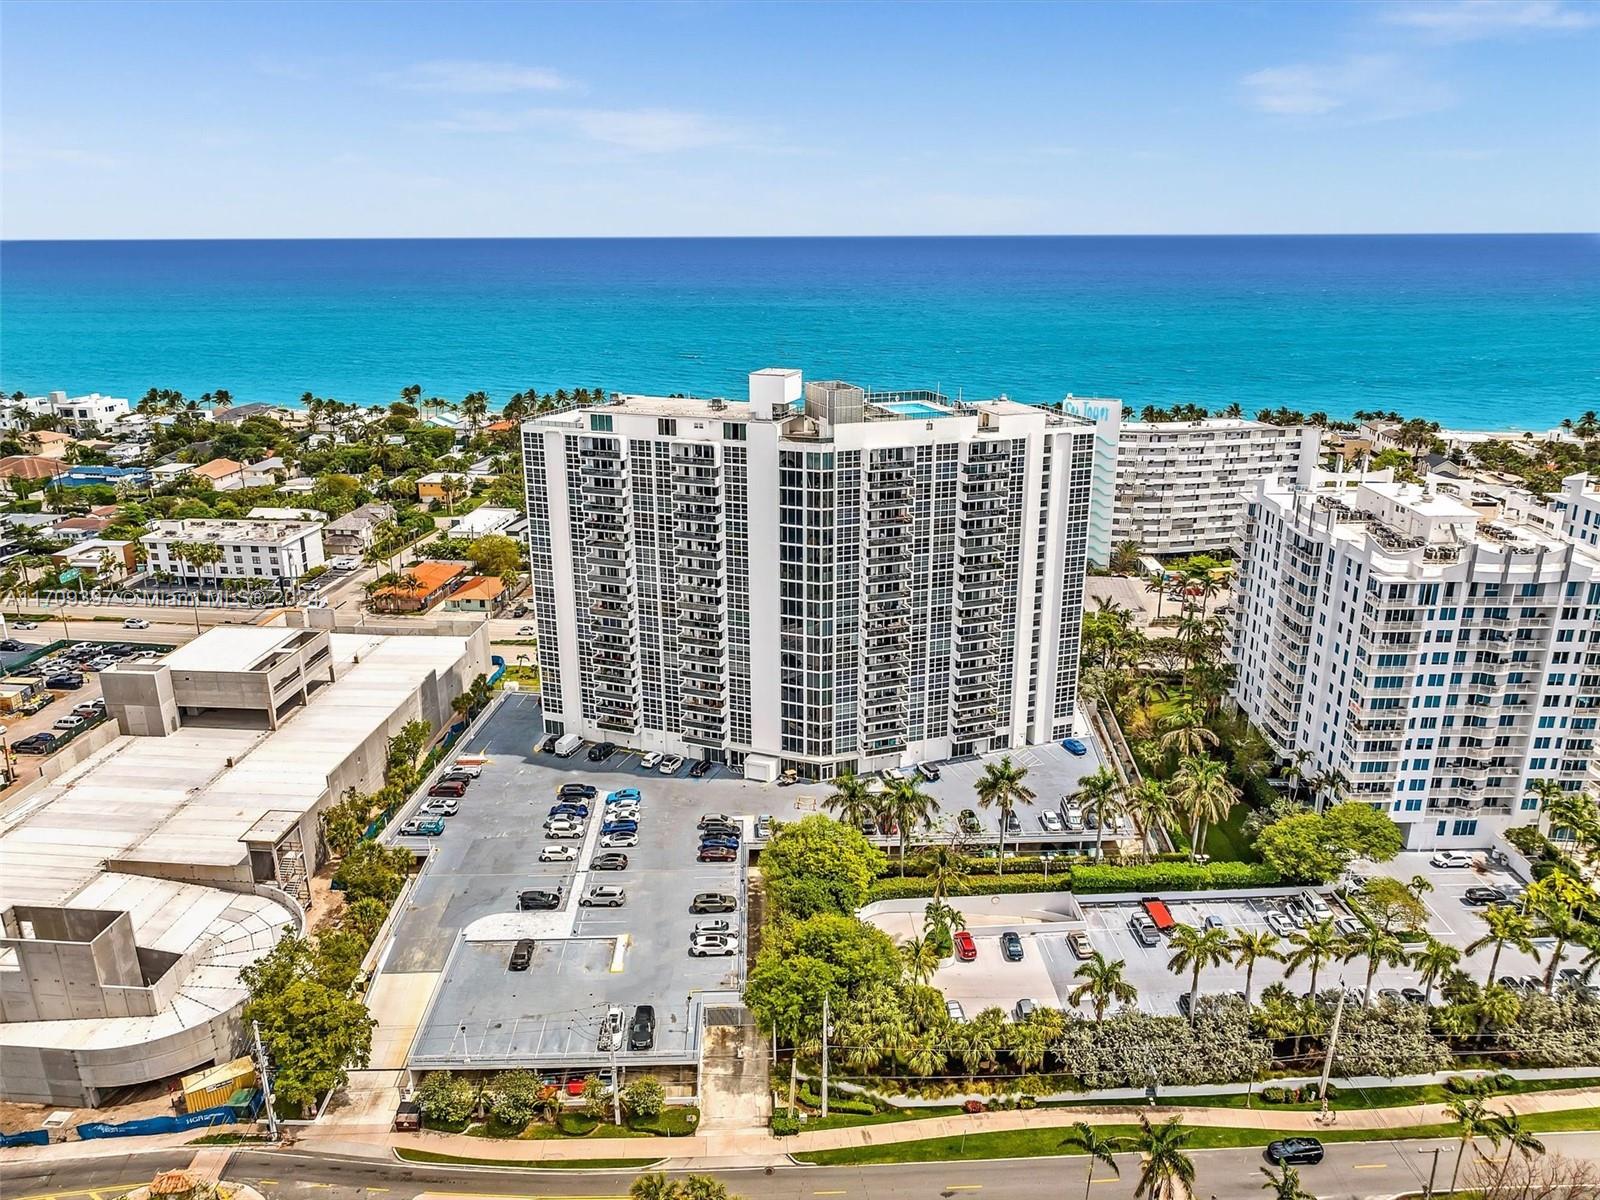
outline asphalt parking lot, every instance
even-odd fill
[[[543,733],[538,700],[513,694],[455,755],[486,755],[489,760],[440,837],[395,839],[431,852],[382,967],[400,974],[442,972],[408,1057],[412,1065],[577,1066],[607,1061],[598,1050],[598,1032],[608,1006],[621,1006],[629,1018],[638,1003],[656,1006],[657,1030],[653,1051],[620,1054],[624,1063],[693,1061],[699,1054],[699,999],[707,993],[738,991],[743,981],[744,957],[690,958],[689,935],[698,920],[726,919],[743,928],[744,864],[698,864],[696,822],[703,811],[735,811],[730,796],[771,790],[727,777],[692,780],[685,769],[672,778],[640,769],[638,754],[619,753],[603,764],[588,763],[584,750],[566,760],[534,751]],[[619,872],[587,870],[600,849],[597,809],[607,791],[636,786],[642,793],[639,846],[627,849],[628,869]],[[589,782],[599,790],[581,841],[547,840],[541,827],[561,782]],[[704,890],[739,896],[740,911],[705,917],[689,913],[691,897]],[[517,912],[516,895],[522,888],[562,889],[562,906],[556,911]],[[628,893],[622,908],[581,908],[577,901],[595,884],[620,884]],[[539,939],[534,961],[527,973],[507,970],[510,951],[522,936]],[[546,843],[580,847],[574,864],[540,864],[537,857]]]

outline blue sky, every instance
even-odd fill
[[[7,237],[510,236],[1487,231],[1594,231],[1600,204],[1600,5],[1591,0],[1194,4],[273,4],[9,3],[0,12],[0,233]]]

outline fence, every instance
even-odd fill
[[[250,1102],[243,1110],[225,1104],[211,1107],[180,1116],[166,1116],[147,1118],[120,1123],[92,1123],[78,1126],[76,1132],[81,1139],[88,1140],[135,1136],[145,1136],[181,1132],[193,1129],[238,1123],[252,1119],[261,1107],[261,1093],[253,1090]]]
[[[49,1144],[49,1132],[44,1129],[38,1129],[12,1134],[0,1133],[0,1149],[24,1146],[43,1146]]]

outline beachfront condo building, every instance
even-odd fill
[[[1562,491],[1553,498],[1552,506],[1556,523],[1567,537],[1600,553],[1600,480],[1580,472],[1565,477],[1562,481]]]
[[[1285,760],[1305,750],[1307,777],[1338,772],[1348,796],[1384,809],[1403,828],[1408,848],[1481,848],[1508,825],[1536,823],[1539,805],[1527,789],[1534,780],[1553,779],[1565,790],[1580,791],[1595,755],[1595,732],[1600,713],[1600,553],[1481,503],[1470,493],[1319,471],[1307,487],[1276,479],[1259,484],[1245,518],[1232,632],[1237,701]]]
[[[722,762],[760,779],[789,768],[814,779],[1046,741],[1075,732],[1080,623],[1095,432],[1092,424],[1056,410],[1008,401],[956,402],[934,392],[869,392],[845,382],[803,382],[798,370],[770,369],[751,374],[748,402],[633,396],[524,423],[532,587],[546,725],[552,730]]]

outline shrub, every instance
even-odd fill
[[[635,1079],[624,1086],[621,1095],[622,1106],[634,1119],[649,1120],[661,1114],[665,1101],[665,1093],[662,1084],[653,1076],[646,1075]]]
[[[1183,863],[1178,862],[1123,866],[1097,865],[1079,866],[1071,868],[1071,890],[1082,895],[1121,892],[1151,893],[1215,889],[1241,889],[1270,886],[1279,883],[1278,875],[1268,865],[1226,861],[1203,864]]]
[[[484,1089],[489,1113],[500,1124],[519,1131],[527,1126],[537,1113],[543,1085],[534,1073],[524,1070],[514,1070],[501,1073]]]
[[[789,1115],[785,1112],[775,1112],[770,1121],[770,1129],[774,1136],[784,1137],[796,1135],[800,1130],[801,1124],[798,1118]]]
[[[1278,1086],[1270,1086],[1262,1089],[1261,1096],[1264,1103],[1277,1104],[1285,1103],[1289,1098],[1285,1088]]]
[[[418,1089],[415,1098],[424,1117],[431,1123],[458,1127],[469,1119],[476,1104],[478,1091],[469,1080],[446,1070],[430,1072]]]

